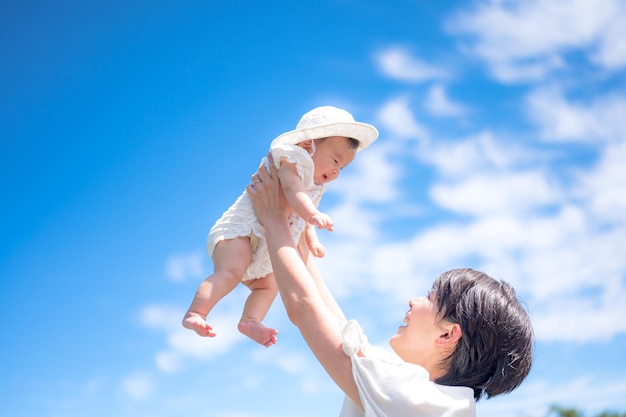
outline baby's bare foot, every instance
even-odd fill
[[[257,320],[249,319],[242,319],[238,325],[238,330],[243,334],[260,344],[266,347],[269,347],[277,342],[277,338],[278,330],[267,327]]]
[[[213,330],[211,326],[200,316],[192,313],[187,313],[184,318],[182,322],[183,327],[195,331],[199,335],[205,337],[213,337],[217,334]]]

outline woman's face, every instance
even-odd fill
[[[436,304],[432,300],[434,297],[431,292],[428,297],[420,297],[409,300],[409,310],[403,320],[405,325],[399,327],[396,334],[392,336],[389,342],[390,345],[397,355],[407,362],[418,364],[424,366],[429,363],[435,351],[435,343],[441,334],[440,321]]]

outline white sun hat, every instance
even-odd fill
[[[313,109],[302,116],[296,127],[296,129],[282,134],[274,139],[271,145],[286,144],[296,144],[309,139],[317,139],[335,136],[341,136],[355,139],[359,141],[359,151],[364,149],[376,140],[378,136],[378,132],[376,128],[369,124],[355,121],[354,117],[347,111],[333,106],[322,106]]]

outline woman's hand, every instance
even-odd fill
[[[252,181],[246,188],[256,212],[259,221],[264,225],[273,220],[286,219],[290,210],[288,202],[281,187],[277,168],[275,167],[271,153],[268,156],[270,169],[269,173],[262,162],[257,172],[252,177]]]

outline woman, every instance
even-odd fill
[[[281,189],[274,164],[270,164],[272,168],[269,173],[261,166],[247,188],[259,219],[265,228],[268,247],[278,289],[290,319],[299,329],[308,345],[328,374],[347,396],[340,416],[475,416],[475,401],[483,397],[490,397],[511,391],[519,386],[531,368],[533,335],[529,318],[517,299],[513,288],[504,282],[495,280],[482,273],[468,269],[448,271],[437,278],[428,296],[409,299],[409,310],[404,318],[405,326],[401,326],[389,342],[394,353],[370,345],[356,320],[347,322],[316,270],[305,243],[296,248],[289,232],[287,219],[291,210]]]

